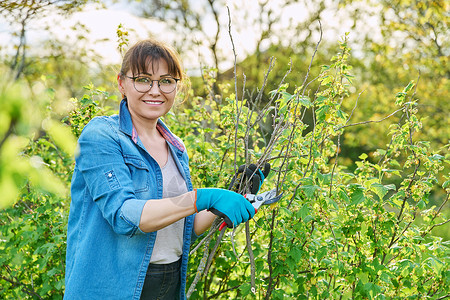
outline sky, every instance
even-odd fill
[[[130,43],[149,36],[149,33],[156,33],[165,32],[165,34],[157,37],[169,43],[177,38],[177,34],[166,29],[164,24],[153,20],[140,18],[133,14],[130,6],[119,2],[102,9],[91,5],[67,18],[53,14],[43,20],[31,24],[27,37],[27,43],[32,46],[29,51],[39,51],[39,44],[48,38],[63,39],[70,38],[73,34],[70,28],[78,22],[85,25],[90,31],[87,37],[93,50],[102,56],[105,63],[119,64],[122,58],[117,48],[117,38],[116,31],[119,24],[130,30]],[[344,35],[346,31],[351,31],[352,22],[345,16],[346,12],[335,7],[332,0],[330,0],[330,8],[322,14],[322,24],[325,41],[337,40]],[[246,55],[253,52],[255,47],[255,37],[254,28],[243,26],[239,28],[232,23],[232,34],[238,60],[244,59]],[[225,25],[221,29],[221,37],[219,41],[219,47],[229,60],[223,62],[223,69],[231,67],[234,61],[231,42],[228,31],[228,17],[225,6],[221,11],[221,23]],[[247,18],[251,20],[258,16],[242,16],[243,11],[256,11],[257,1],[228,0],[227,4],[230,8],[232,19]],[[0,19],[0,51],[13,51],[13,45],[17,43],[16,37],[11,36],[12,29]],[[300,21],[306,18],[308,12],[301,3],[283,13],[282,22],[286,22],[290,17]],[[190,53],[184,59],[185,68],[191,71],[199,66],[198,58],[199,53]],[[215,28],[213,20],[204,28],[211,30],[210,34],[214,34]],[[207,49],[199,49],[200,55],[206,58],[206,64],[211,63],[203,53],[208,53]],[[52,32],[50,38],[48,31],[44,30],[44,24],[49,24]],[[272,0],[268,3],[276,8],[278,0]],[[368,19],[369,24],[375,22]],[[315,37],[318,41],[319,34]]]

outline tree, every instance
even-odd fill
[[[199,53],[203,48],[209,49],[205,59],[200,60],[202,64],[215,70],[214,77],[217,82],[222,82],[223,63],[228,61],[228,66],[231,61],[230,52],[225,50],[231,48],[227,34],[228,28],[228,14],[224,2],[220,0],[208,0],[203,3],[188,1],[170,1],[144,0],[139,3],[139,15],[148,18],[155,18],[168,25],[178,35],[172,40],[182,54],[192,51],[192,56],[203,55]],[[252,78],[261,74],[261,53],[267,49],[269,44],[285,42],[285,46],[293,45],[294,38],[291,44],[283,32],[289,30],[290,37],[306,36],[302,41],[305,48],[312,42],[308,39],[317,28],[311,27],[312,21],[317,19],[325,8],[324,1],[305,2],[296,0],[274,2],[265,0],[251,1],[244,4],[240,2],[233,2],[230,9],[234,29],[238,32],[251,32],[255,35],[245,43],[254,43],[254,47],[250,53],[255,53],[258,63],[245,74]],[[300,21],[293,18],[287,20],[283,17],[286,12],[303,5],[302,9],[307,10],[309,14],[306,20]],[[217,85],[213,85],[217,93]]]
[[[48,14],[55,11],[59,13],[67,15],[82,8],[86,3],[94,1],[86,0],[51,0],[37,1],[23,0],[17,1],[7,0],[0,3],[0,14],[12,27],[19,25],[18,32],[14,34],[19,37],[19,42],[16,48],[16,52],[10,64],[10,68],[15,74],[15,80],[19,78],[26,66],[26,52],[27,48],[26,33],[29,28],[31,22],[36,19],[45,17]]]
[[[431,137],[430,142],[437,146],[442,146],[447,143],[450,133],[447,116],[450,112],[448,108],[450,104],[448,96],[449,84],[448,58],[450,53],[450,44],[446,37],[448,30],[448,20],[446,16],[449,6],[447,2],[443,1],[340,1],[345,5],[351,5],[356,2],[368,3],[367,9],[360,8],[354,18],[360,19],[369,14],[372,7],[376,6],[379,10],[377,15],[379,19],[381,40],[376,34],[367,34],[366,39],[366,47],[364,60],[356,71],[363,79],[363,84],[357,87],[364,90],[359,102],[366,107],[358,112],[354,117],[357,121],[367,117],[361,113],[370,109],[374,117],[382,118],[392,107],[392,98],[386,92],[405,84],[414,76],[418,81],[418,97],[424,100],[417,108],[427,117],[422,120],[425,135]],[[377,132],[358,131],[348,136],[352,143],[361,143],[360,137],[377,136]],[[383,140],[379,137],[370,141],[366,140],[362,142],[371,148],[374,140]]]

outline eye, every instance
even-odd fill
[[[136,77],[135,80],[136,83],[149,83],[151,81],[150,78],[142,76],[138,77]]]
[[[159,81],[160,84],[168,85],[173,84],[175,83],[175,79],[174,79],[170,77],[165,77],[167,78],[161,78]]]

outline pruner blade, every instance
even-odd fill
[[[272,204],[278,201],[282,198],[283,193],[277,195],[277,191],[276,189],[272,189],[272,190],[257,195],[251,194],[245,194],[244,197],[248,200],[249,200],[255,209],[255,213],[259,209],[261,205],[267,205]],[[219,230],[221,231],[225,226],[226,228],[226,223],[224,222],[220,225]]]
[[[283,193],[277,195],[277,190],[276,188],[271,190],[257,195],[251,194],[246,194],[244,197],[249,200],[256,210],[258,210],[259,209],[261,205],[267,205],[272,204],[278,201],[282,198]]]

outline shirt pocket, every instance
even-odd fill
[[[129,169],[131,175],[131,179],[133,183],[133,186],[135,193],[140,193],[149,191],[150,176],[148,167],[142,159],[138,157],[134,156],[130,156],[126,155],[128,156],[124,156],[124,160]]]

